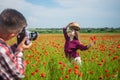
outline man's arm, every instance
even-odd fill
[[[19,79],[24,77],[24,73],[25,69],[24,61],[22,57],[23,56],[21,52],[19,51],[15,51],[15,54],[17,55],[13,55],[10,51],[8,51],[7,47],[0,47],[0,60],[2,61],[0,61],[2,72],[4,72],[4,74],[11,76],[13,78]]]

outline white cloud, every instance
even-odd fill
[[[5,8],[9,8],[22,9],[25,7],[24,4],[27,5],[25,1],[23,0],[1,0],[0,5],[0,7],[1,5],[0,10],[3,10]]]
[[[113,23],[109,23],[109,21],[106,21],[106,23],[105,23],[104,19],[105,20],[108,18],[108,20],[111,19],[118,18],[120,21],[119,12],[120,14],[120,10],[117,10],[117,8],[120,8],[119,3],[120,5],[119,0],[86,0],[53,0],[60,6],[58,7],[52,7],[52,8],[44,6],[32,4],[32,3],[27,2],[27,0],[1,0],[0,5],[0,13],[3,9],[8,8],[14,8],[18,10],[24,14],[27,19],[29,27],[62,27],[66,25],[68,23],[72,21],[76,21],[84,26],[92,25],[93,24],[100,25],[100,23],[95,21],[101,21],[101,24],[103,20],[105,24],[111,24]]]

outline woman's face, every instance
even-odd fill
[[[76,31],[72,30],[68,33],[69,37],[74,37],[75,36],[75,32]]]

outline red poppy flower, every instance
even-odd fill
[[[83,75],[83,73],[81,72],[77,75],[80,77],[84,76]]]
[[[63,80],[61,76],[59,80]]]
[[[95,44],[96,40],[96,36],[91,36],[90,38]]]
[[[44,72],[43,71],[40,75],[42,75],[40,76],[44,78],[46,76]]]
[[[99,79],[102,80],[103,78],[103,76],[100,76]]]
[[[62,64],[62,67],[65,67],[66,65],[67,64]]]
[[[110,75],[111,74],[106,74],[106,78],[107,76],[109,79]]]
[[[89,70],[89,74],[93,75],[93,71],[91,70],[90,72]]]
[[[78,69],[79,69],[79,66],[77,65],[73,68]]]
[[[110,72],[108,71],[110,70],[105,70],[106,73]]]
[[[66,75],[65,78],[69,78],[69,75]]]
[[[32,72],[31,75],[34,76],[35,74],[35,72]]]
[[[74,72],[74,74],[79,74],[79,70],[77,69],[75,69]]]
[[[38,70],[37,68],[35,71],[36,73],[40,71]]]
[[[98,65],[101,66],[102,66],[102,62],[99,62]]]
[[[120,50],[120,44],[118,44],[117,48],[119,48]]]
[[[114,60],[118,59],[118,56],[114,56],[113,59]]]
[[[71,73],[72,71],[72,69],[70,68],[68,68],[68,73]]]
[[[58,64],[62,64],[64,62],[60,61],[59,60]]]
[[[46,62],[43,62],[44,67],[46,64]]]

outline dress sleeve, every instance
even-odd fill
[[[67,31],[66,30],[68,29],[64,28],[63,29],[63,33],[66,40],[69,40],[69,38],[67,34]]]
[[[88,48],[88,47],[82,44],[78,41],[76,41],[77,47],[76,45],[77,49],[83,50],[87,50]]]

